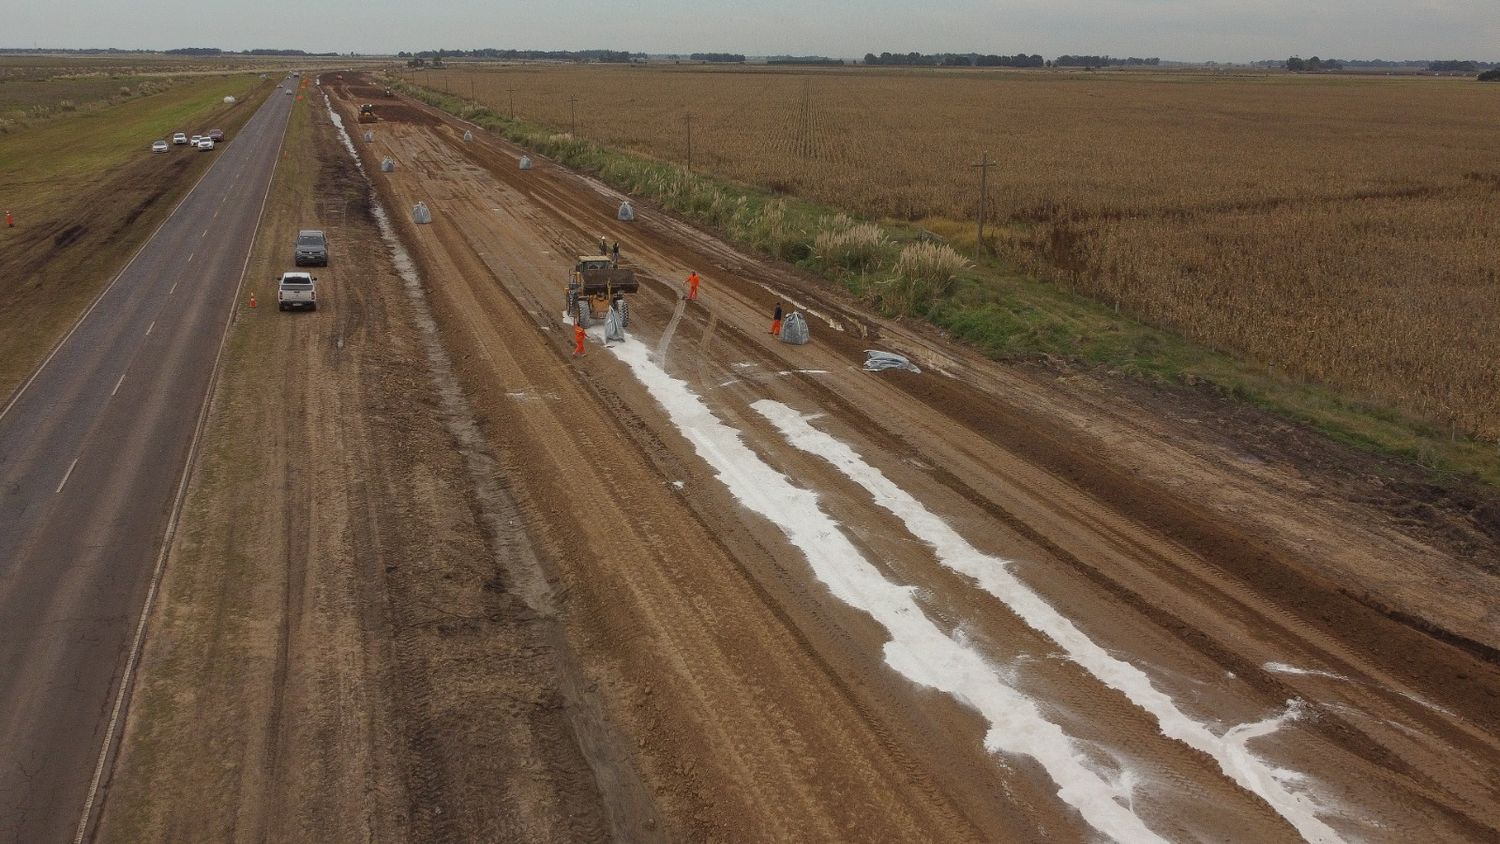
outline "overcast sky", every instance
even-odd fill
[[[125,3],[114,0],[0,0],[0,47],[109,47],[147,49],[199,46],[239,49],[267,47],[325,51],[389,52],[440,48],[617,49],[655,53],[716,51],[752,54],[817,54],[846,57],[884,51],[1086,54],[1234,61],[1297,55],[1348,58],[1472,58],[1490,60],[1500,57],[1500,3],[1495,0],[941,0],[932,3],[909,0],[546,0],[524,3],[505,0],[147,0]]]

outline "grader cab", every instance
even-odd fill
[[[624,295],[638,292],[639,284],[632,271],[616,267],[607,255],[578,256],[566,288],[565,310],[579,325],[586,327],[595,322],[604,320],[612,307],[619,313],[621,328],[629,326],[629,304]]]

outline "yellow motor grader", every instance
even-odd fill
[[[632,270],[617,267],[607,255],[584,255],[578,257],[566,287],[565,311],[584,327],[606,318],[612,306],[619,315],[621,328],[629,326],[629,305],[623,295],[638,292],[639,284]]]

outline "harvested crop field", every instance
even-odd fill
[[[565,131],[575,124],[582,137],[654,157],[685,163],[690,113],[694,168],[871,216],[928,222],[972,218],[977,204],[976,159],[987,150],[1000,165],[990,172],[990,216],[1001,223],[993,246],[1028,270],[1206,344],[1337,388],[1355,399],[1408,410],[1458,433],[1500,438],[1499,377],[1490,364],[1500,353],[1500,316],[1491,304],[1500,290],[1495,194],[1500,185],[1500,147],[1494,143],[1491,92],[1467,79],[1100,73],[516,66],[418,73],[416,82],[475,99],[497,111]]]

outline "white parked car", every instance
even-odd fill
[[[209,151],[214,149],[215,145],[212,139],[205,137],[199,140],[196,146],[201,151]]]
[[[179,132],[172,135],[172,144],[183,145],[190,143],[188,137],[185,133]]]
[[[287,272],[280,277],[278,285],[278,310],[304,309],[317,310],[316,277],[306,272]]]
[[[287,89],[284,93],[287,95],[292,95],[293,91],[291,89]]]
[[[194,133],[191,137],[189,144],[196,147],[203,138],[203,136]]]
[[[169,144],[164,140],[158,140],[152,142],[151,149],[153,153],[165,153],[169,151]]]

